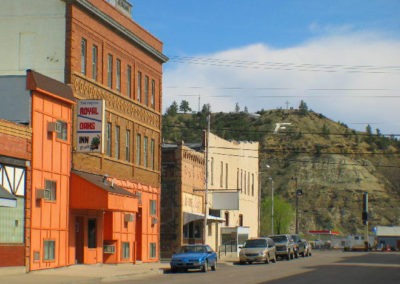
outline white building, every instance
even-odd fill
[[[259,208],[260,204],[259,183],[259,142],[237,141],[227,141],[211,133],[210,132],[208,142],[208,170],[207,174],[208,184],[208,207],[210,215],[221,217],[226,221],[220,225],[210,223],[207,228],[207,242],[214,247],[218,247],[222,250],[229,249],[235,249],[248,238],[257,237],[259,230]],[[215,231],[220,227],[220,232]]]

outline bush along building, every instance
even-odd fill
[[[5,60],[0,75],[9,76],[23,76],[27,69],[33,69],[36,73],[66,84],[71,88],[74,101],[69,101],[71,113],[66,121],[66,110],[57,112],[53,119],[67,122],[65,124],[55,123],[55,134],[67,127],[66,140],[56,139],[57,145],[50,153],[33,152],[31,165],[45,163],[52,163],[62,177],[39,181],[32,175],[32,193],[32,199],[36,199],[36,187],[43,190],[41,204],[55,210],[45,209],[46,214],[36,211],[32,208],[26,206],[24,219],[32,224],[46,224],[47,231],[37,233],[47,238],[36,239],[35,248],[25,252],[25,265],[31,270],[75,264],[152,262],[159,261],[160,237],[161,152],[160,147],[161,136],[162,82],[162,65],[168,59],[162,52],[162,43],[131,19],[132,7],[127,1],[77,0],[67,1],[41,0],[36,1],[18,0],[4,3],[0,15],[9,15],[0,28],[0,37],[7,46],[0,51]],[[54,190],[60,193],[53,202],[48,192]],[[31,127],[33,144],[36,136],[36,127]],[[56,112],[47,108],[54,106],[45,105],[43,111]],[[58,89],[51,89],[58,96]],[[28,245],[25,239],[21,246]]]

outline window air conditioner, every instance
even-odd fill
[[[152,217],[151,222],[152,225],[154,225],[158,223],[158,218],[156,217]]]
[[[52,132],[61,133],[62,129],[62,124],[58,122],[48,122],[48,132]]]
[[[103,253],[112,254],[116,253],[115,252],[115,245],[104,245],[103,248]]]
[[[127,222],[133,222],[134,220],[134,214],[125,214],[124,217],[124,221]]]
[[[46,189],[36,189],[36,199],[50,199],[50,190]]]

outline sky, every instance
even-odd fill
[[[369,123],[373,131],[379,129],[382,134],[400,134],[400,0],[237,0],[129,0],[133,6],[132,19],[164,43],[163,53],[170,58],[163,66],[163,113],[175,100],[179,105],[182,100],[188,101],[193,111],[198,111],[205,104],[210,104],[212,112],[233,112],[237,103],[241,110],[247,109],[251,113],[261,110],[297,108],[302,100],[307,104],[308,108],[335,121],[344,123],[353,129],[364,131]]]

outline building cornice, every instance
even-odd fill
[[[169,58],[137,36],[129,30],[112,18],[92,4],[85,0],[72,0],[71,2],[75,3],[89,12],[95,16],[108,25],[115,29],[120,33],[149,53],[155,57],[163,63],[167,62]]]

